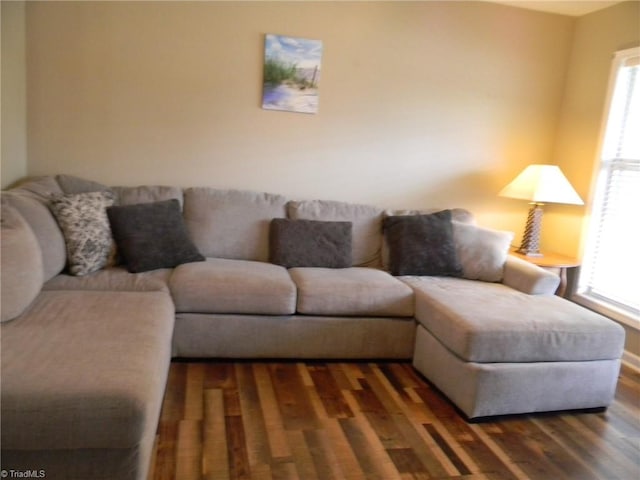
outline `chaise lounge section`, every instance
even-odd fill
[[[2,311],[1,346],[2,470],[20,472],[35,471],[55,479],[126,479],[143,478],[148,467],[169,367],[174,316],[174,307],[168,291],[161,283],[145,281],[124,272],[114,276],[101,271],[101,279],[111,278],[98,290],[99,280],[87,289],[89,278],[84,278],[68,289],[60,276],[43,290],[43,258],[33,231],[18,213],[2,199]],[[114,277],[127,277],[128,282],[113,282]]]
[[[554,295],[530,295],[501,284],[487,283],[476,285],[464,279],[424,278],[406,280],[416,291],[416,319],[418,323],[413,361],[414,367],[439,388],[470,419],[499,415],[577,409],[599,408],[610,404],[614,396],[620,364],[621,346],[625,336],[619,325]],[[517,265],[518,258],[508,260]],[[501,308],[490,308],[498,304]]]
[[[45,470],[47,478],[145,480],[171,357],[252,358],[386,359],[413,360],[415,368],[437,387],[469,418],[527,412],[605,407],[612,401],[624,342],[624,330],[617,324],[554,295],[558,277],[506,254],[510,237],[474,226],[471,213],[456,208],[436,217],[448,230],[443,254],[458,252],[465,261],[455,265],[456,277],[394,272],[398,249],[385,227],[388,217],[403,226],[402,215],[432,221],[429,212],[387,212],[377,207],[322,200],[291,200],[269,193],[164,186],[110,187],[68,176],[36,178],[2,194],[2,469]],[[144,229],[160,222],[161,231],[147,230],[147,237],[171,240],[167,258],[179,251],[187,255],[166,265],[152,241],[132,258],[131,243],[116,242],[121,260],[80,275],[70,275],[67,265],[72,261],[71,243],[51,209],[52,200],[62,197],[84,210],[83,200],[114,203],[120,216],[115,238],[129,242],[145,236]],[[313,229],[314,248],[290,248],[309,241],[308,227]],[[126,215],[152,211],[146,222]],[[478,259],[490,260],[493,269],[488,276]],[[87,218],[106,217],[103,206]],[[274,218],[280,230],[273,235]]]

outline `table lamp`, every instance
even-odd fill
[[[499,192],[499,196],[525,200],[529,201],[531,206],[529,210],[522,243],[517,252],[529,256],[542,256],[539,249],[540,235],[543,211],[542,206],[546,203],[552,203],[582,205],[582,200],[566,178],[558,166],[552,165],[534,164],[527,167],[511,182]]]

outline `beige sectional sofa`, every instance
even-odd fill
[[[625,334],[619,325],[553,295],[559,280],[551,274],[513,257],[503,258],[497,277],[490,281],[447,276],[391,275],[387,270],[395,255],[382,230],[386,218],[417,212],[386,212],[376,207],[317,200],[291,200],[279,195],[231,190],[150,186],[113,188],[65,175],[36,178],[2,194],[2,279],[1,372],[2,470],[45,471],[48,479],[145,479],[171,357],[239,358],[412,359],[416,368],[444,392],[468,418],[535,411],[606,407],[613,399]],[[69,242],[51,211],[52,198],[107,191],[117,206],[150,204],[177,200],[188,236],[203,259],[137,273],[127,272],[127,264],[113,262],[95,272],[79,276],[68,274]],[[269,227],[273,219],[335,223],[340,232],[349,231],[348,255],[337,259],[345,268],[273,264],[275,240]],[[472,223],[470,212],[451,210],[459,232]]]

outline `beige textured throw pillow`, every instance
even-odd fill
[[[65,237],[69,270],[72,275],[81,276],[97,271],[112,263],[115,255],[115,244],[112,237],[106,209],[114,203],[114,194],[104,191],[56,196],[50,201],[50,207]]]
[[[457,256],[463,270],[463,278],[493,282],[500,282],[503,277],[504,266],[510,245],[514,236],[513,232],[495,230],[464,223],[453,221],[453,233]]]

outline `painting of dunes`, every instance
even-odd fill
[[[306,113],[318,113],[318,88],[321,72],[322,41],[270,34],[265,35],[265,49],[262,108],[270,110],[277,110]]]

